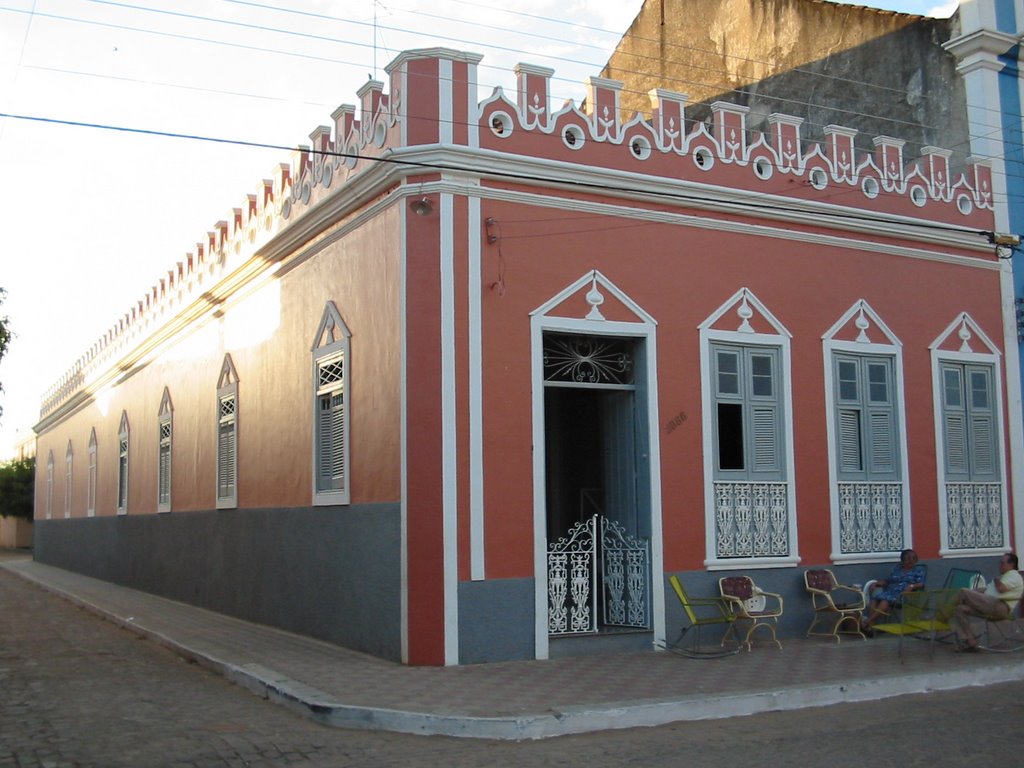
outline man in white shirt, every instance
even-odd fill
[[[995,620],[1006,620],[1012,616],[1024,592],[1024,580],[1018,570],[1018,556],[1012,552],[1002,556],[999,567],[999,576],[987,586],[983,592],[962,588],[953,602],[954,613],[952,619],[957,638],[957,650],[976,651],[978,647],[978,641],[971,629],[971,619],[977,617]]]

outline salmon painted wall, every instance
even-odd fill
[[[407,531],[409,664],[438,664],[444,661],[444,630],[437,617],[444,616],[442,428],[441,408],[440,265],[439,260],[440,216],[407,217],[407,286],[406,310],[408,318],[405,346],[408,373],[407,410],[411,416],[407,436]]]
[[[666,570],[702,569],[705,557],[703,453],[710,440],[702,436],[699,325],[741,287],[748,287],[792,333],[794,446],[799,550],[804,563],[828,562],[831,544],[822,336],[860,298],[867,301],[902,342],[913,540],[923,557],[938,556],[939,533],[931,359],[928,347],[963,310],[971,314],[993,341],[1002,339],[998,271],[789,240],[598,216],[485,200],[481,218],[494,218],[501,243],[483,244],[481,288],[483,311],[486,549],[487,578],[532,577],[532,457],[529,313],[590,270],[598,269],[657,320],[662,493]],[[505,275],[503,293],[492,288],[498,273]],[[687,419],[669,431],[665,425],[681,413]],[[577,318],[589,308],[581,300]]]
[[[96,428],[98,451],[97,515],[116,514],[118,431],[122,410],[128,413],[130,432],[128,514],[154,513],[157,505],[158,412],[165,385],[173,401],[172,512],[213,509],[216,504],[217,383],[224,355],[230,352],[238,377],[238,507],[309,506],[312,496],[312,341],[327,301],[334,301],[352,334],[350,369],[351,503],[394,502],[400,498],[399,389],[399,254],[395,211],[391,210],[326,248],[293,271],[288,272],[196,329],[119,384],[38,437],[41,460],[35,516],[45,516],[45,455],[54,450],[54,517],[63,516],[64,454],[69,437],[75,452],[72,516],[85,516],[90,428]]]

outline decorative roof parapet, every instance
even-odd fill
[[[553,69],[524,63],[515,65],[515,99],[509,100],[500,87],[479,104],[473,91],[479,55],[442,48],[405,51],[389,64],[390,91],[378,80],[367,81],[357,92],[358,106],[344,103],[330,114],[331,124],[316,126],[309,135],[310,144],[296,147],[289,163],[282,163],[215,226],[79,358],[43,398],[41,414],[44,418],[169,320],[168,312],[195,301],[298,217],[400,144],[481,148],[517,156],[645,175],[671,183],[692,182],[749,192],[860,208],[882,214],[962,224],[965,229],[991,229],[993,201],[989,162],[971,156],[959,178],[952,178],[949,150],[924,146],[921,159],[905,165],[903,139],[875,136],[873,155],[856,150],[856,129],[826,125],[821,146],[801,138],[802,118],[781,114],[770,114],[765,135],[746,127],[747,108],[721,101],[712,105],[711,127],[699,123],[687,132],[687,95],[663,89],[650,90],[651,115],[622,120],[620,105],[622,82],[595,77],[588,79],[585,111],[569,102],[554,112],[549,91]],[[835,188],[853,192],[836,201]]]

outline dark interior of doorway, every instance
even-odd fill
[[[601,400],[611,393],[593,389],[550,387],[545,390],[545,411],[547,538],[550,543],[565,535],[576,523],[604,511],[603,493],[605,488],[603,452],[604,441]]]

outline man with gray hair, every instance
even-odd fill
[[[971,618],[981,618],[999,621],[1011,618],[1024,592],[1024,580],[1018,570],[1018,556],[1012,552],[1001,556],[999,567],[999,576],[982,591],[962,588],[949,607],[952,612],[952,621],[957,639],[955,650],[972,652],[978,650],[978,641],[971,628]]]

